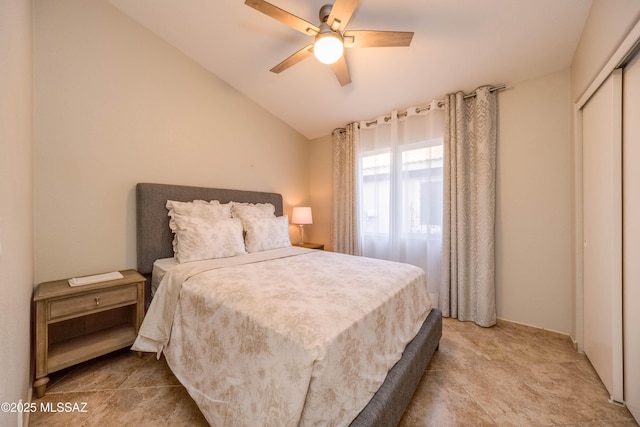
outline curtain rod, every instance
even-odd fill
[[[494,86],[490,87],[489,90],[491,92],[502,90],[506,88],[505,84]],[[429,104],[423,107],[416,107],[415,112],[418,113],[427,110],[427,111],[431,109],[431,105]],[[476,90],[469,94],[464,96],[463,99],[468,99],[472,98],[476,96]],[[397,114],[398,117],[405,117],[408,113],[408,109]],[[377,123],[377,119],[372,121],[365,123],[367,127]],[[438,100],[437,105],[439,108],[444,106],[444,100]],[[386,122],[390,120],[391,116],[384,116],[384,121]]]
[[[506,88],[506,84],[501,84],[503,85],[493,86],[489,88],[489,92],[492,92],[502,90]],[[476,91],[474,90],[473,92],[469,94],[464,96],[463,99],[467,99],[472,98],[476,96]]]

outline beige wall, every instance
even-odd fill
[[[325,244],[325,250],[332,250],[331,241],[331,235],[333,212],[333,190],[332,186],[333,172],[332,141],[331,135],[314,139],[309,142],[310,164],[309,163],[310,201],[310,205],[313,211],[314,223],[309,229],[308,237],[304,239],[316,243],[320,243]],[[307,236],[306,230],[304,235]]]
[[[496,284],[498,317],[517,322],[569,334],[571,326],[570,300],[571,264],[570,157],[570,82],[569,69],[545,76],[512,84],[499,94],[499,131],[497,177],[496,246]]]
[[[31,368],[30,345],[30,311],[33,286],[33,221],[32,108],[32,39],[31,4],[30,0],[0,1],[0,192],[0,337],[0,402],[18,402],[21,398],[25,403],[29,397]],[[13,426],[19,424],[19,414],[0,411],[0,426]]]
[[[272,115],[123,14],[106,2],[94,0],[35,1],[35,181],[36,281],[40,281],[135,267],[135,183],[153,182],[281,192],[284,198],[286,210],[308,199],[308,140]],[[297,238],[297,229],[291,227],[292,238]]]

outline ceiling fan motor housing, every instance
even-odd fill
[[[326,22],[330,14],[332,9],[332,5],[326,4],[328,5],[324,5],[320,8],[319,15],[320,22],[322,23]]]

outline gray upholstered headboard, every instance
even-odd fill
[[[277,217],[283,215],[283,200],[280,194],[272,193],[175,185],[144,183],[139,183],[136,188],[137,258],[137,270],[142,274],[147,275],[151,274],[154,261],[163,258],[168,258],[173,256],[172,240],[173,236],[169,227],[168,211],[165,207],[167,200],[183,201],[202,200],[218,200],[223,204],[231,201],[257,203],[272,203],[275,207]]]

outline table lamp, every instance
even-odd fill
[[[312,211],[310,207],[294,207],[292,214],[292,224],[299,225],[300,229],[300,240],[299,245],[302,246],[303,244],[303,229],[304,225],[313,223],[312,216]]]

